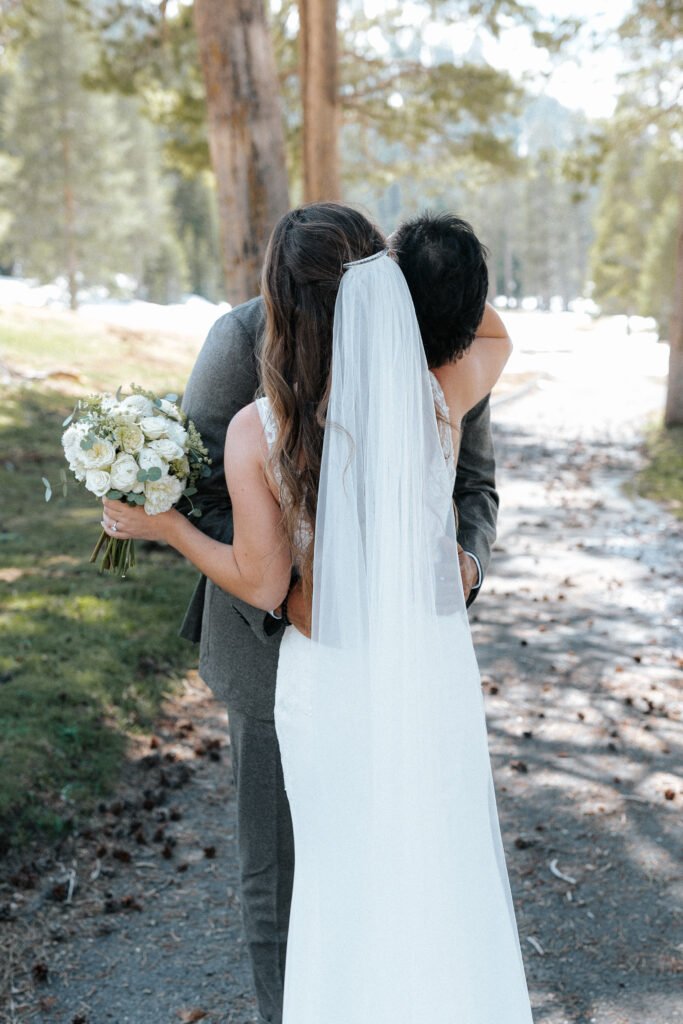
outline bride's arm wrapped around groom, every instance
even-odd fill
[[[208,448],[212,461],[211,475],[200,483],[199,492],[193,499],[203,514],[194,524],[213,538],[229,544],[233,538],[232,514],[223,465],[225,438],[230,421],[240,409],[252,402],[259,386],[257,352],[265,317],[262,300],[255,298],[224,315],[213,325],[196,362],[183,397],[182,409],[195,423]],[[458,512],[458,541],[461,547],[461,568],[468,606],[475,600],[480,588],[476,585],[486,573],[495,537],[499,499],[495,483],[495,463],[488,395],[467,414],[462,421],[454,498]],[[282,621],[222,590],[202,575],[181,628],[181,636],[202,644],[200,671],[209,684],[222,689],[209,651],[216,648],[211,637],[221,632],[220,677],[225,673],[225,641],[232,635],[236,617],[266,648],[278,643],[282,630]],[[498,316],[488,305],[478,335],[506,335]],[[295,615],[292,601],[290,617]]]

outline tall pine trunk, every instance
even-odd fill
[[[206,94],[210,155],[217,183],[221,235],[229,302],[236,305],[258,293],[261,268],[267,241],[274,224],[289,209],[289,201],[282,116],[273,48],[263,0],[194,0],[194,17]]]
[[[298,0],[300,20],[300,74],[303,114],[303,171],[304,197],[306,201],[342,199],[342,191],[339,164],[338,138],[339,126],[339,105],[337,73],[338,59],[337,28],[337,0]]]
[[[669,337],[670,351],[668,389],[665,411],[665,426],[683,425],[683,174],[681,180],[679,224],[676,261],[673,307]]]

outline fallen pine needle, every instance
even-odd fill
[[[557,877],[571,884],[576,884],[576,879],[563,873],[557,866],[557,859],[553,859],[550,863],[549,867],[552,873]]]

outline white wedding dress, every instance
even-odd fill
[[[435,413],[448,414],[442,390],[428,369],[410,293],[397,265],[387,252],[345,266],[335,305],[331,380],[319,484],[314,543],[312,639],[288,626],[281,643],[276,688],[275,721],[294,830],[296,864],[286,962],[283,1024],[533,1024],[499,826],[488,750],[484,703],[459,574],[452,498],[456,464],[449,427]],[[257,404],[269,445],[276,430],[266,398]]]

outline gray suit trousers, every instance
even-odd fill
[[[230,711],[229,716],[233,768],[237,797],[238,840],[241,881],[242,915],[260,1013],[264,1021],[281,1024],[287,936],[294,870],[294,844],[290,811],[284,787],[279,750],[273,721],[264,721],[238,711]]]

